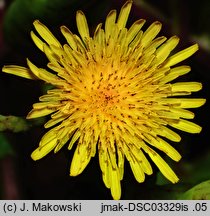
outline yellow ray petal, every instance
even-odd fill
[[[61,98],[59,94],[55,94],[49,95],[51,94],[46,94],[41,96],[40,95],[39,100],[44,102],[48,101],[46,102],[53,101],[57,101],[61,100]]]
[[[202,129],[203,128],[198,125],[192,122],[182,119],[181,118],[178,122],[174,123],[170,122],[172,123],[169,123],[169,125],[180,130],[190,133],[200,133]]]
[[[69,139],[68,135],[66,136],[64,136],[60,141],[59,139],[56,148],[55,146],[54,153],[56,153],[61,150],[64,145],[66,144]]]
[[[73,35],[69,29],[65,26],[61,26],[61,31],[68,43],[70,45],[72,49],[77,50],[77,44]]]
[[[147,20],[141,19],[138,20],[132,24],[132,25],[129,29],[127,34],[127,38],[126,39],[128,44],[135,38],[137,34],[140,30],[146,21]]]
[[[28,119],[36,118],[45,116],[51,114],[51,113],[56,111],[56,109],[44,108],[42,109],[33,109],[28,113],[27,118]]]
[[[73,146],[74,143],[78,140],[81,135],[81,131],[79,130],[77,130],[72,137],[68,147],[68,150],[71,150]]]
[[[118,149],[117,153],[118,151],[118,167],[120,178],[121,181],[123,179],[124,171],[124,155],[121,150]]]
[[[31,37],[36,46],[42,51],[45,51],[43,49],[44,43],[40,38],[36,36],[36,35],[32,30],[31,33]]]
[[[60,59],[65,58],[66,58],[68,57],[64,54],[66,54],[63,49],[63,46],[62,48],[52,45],[49,47],[51,49],[53,57],[54,58],[58,61],[60,62]]]
[[[33,64],[29,59],[27,59],[27,63],[30,69],[33,73],[34,75],[40,78],[39,72],[40,74],[40,69]]]
[[[110,171],[108,164],[105,168],[103,173],[102,174],[103,181],[106,187],[110,189],[111,188],[111,184],[110,186],[111,182],[110,178],[111,178],[110,172],[109,169]]]
[[[159,147],[158,148],[166,153],[169,157],[175,161],[177,161],[178,162],[181,158],[181,156],[177,150],[172,147],[172,146],[162,139],[158,137],[157,139],[159,143]]]
[[[58,84],[60,83],[59,81],[59,77],[47,71],[47,70],[36,67],[29,59],[27,59],[27,63],[30,69],[33,73],[34,75],[38,77],[42,80],[46,81],[46,82],[54,84]]]
[[[170,57],[166,60],[166,63],[164,63],[164,67],[170,67],[177,64],[178,63],[188,58],[195,53],[198,49],[198,44],[195,44],[177,53]]]
[[[174,108],[197,108],[205,104],[206,100],[207,99],[199,98],[165,98],[167,99],[162,99],[158,102],[165,105],[173,105]]]
[[[104,183],[107,188],[111,188],[111,173],[112,169],[110,161],[108,158],[108,156],[107,151],[105,151],[101,149],[99,149],[99,164],[102,171],[102,175]]]
[[[139,149],[133,145],[129,146],[129,149],[126,144],[122,146],[125,148],[123,149],[127,159],[129,162],[134,160],[134,158],[136,159],[144,172],[145,173],[148,175],[151,175],[153,171],[152,172],[152,168],[150,164],[145,156],[141,150],[142,149]],[[139,140],[138,142],[141,143],[143,143],[144,146],[145,144],[144,142]]]
[[[157,22],[152,23],[149,27],[143,34],[141,41],[143,47],[146,47],[157,35],[160,32],[162,25],[160,22],[156,21]]]
[[[181,104],[177,107],[184,108],[197,108],[205,104],[206,100],[207,99],[199,98],[191,98],[193,99],[189,98],[191,99],[185,98],[187,99],[183,98],[182,99],[178,99],[178,100],[180,103]]]
[[[4,66],[2,69],[3,72],[10,74],[16,75],[24,78],[31,79],[38,79],[37,76],[34,75],[30,69],[23,67],[15,65],[6,65],[8,66]]]
[[[141,166],[140,167],[140,162],[138,161],[133,160],[129,161],[131,168],[135,178],[137,181],[137,182],[141,183],[144,182],[145,178],[145,176]]]
[[[126,25],[129,14],[131,9],[132,3],[132,1],[128,0],[122,7],[120,12],[119,15],[117,22],[117,24],[119,28],[120,29],[124,28]]]
[[[45,145],[41,147],[39,147],[35,150],[32,152],[31,156],[33,160],[38,160],[42,158],[48,154],[48,153],[54,149],[57,144],[57,139],[53,139]]]
[[[129,47],[130,48],[133,50],[137,47],[138,47],[140,53],[141,51],[142,52],[143,47],[140,47],[139,49],[138,45],[140,44],[141,37],[142,39],[143,31],[140,30],[137,34],[136,36],[133,40],[133,41],[130,42]],[[141,55],[143,53],[139,54]]]
[[[63,121],[61,125],[57,126],[61,128],[57,131],[56,140],[57,138],[57,145],[54,150],[54,153],[56,153],[65,145],[72,135],[74,131],[74,128],[70,127],[69,126],[67,122]],[[62,124],[62,128],[61,126]]]
[[[113,28],[115,24],[116,18],[116,10],[111,10],[107,16],[106,18],[105,25],[105,33],[107,43],[110,36],[113,31]]]
[[[112,196],[115,200],[119,200],[121,196],[121,190],[120,179],[118,169],[114,169],[110,166],[111,171],[110,176],[111,174],[111,192]]]
[[[170,111],[176,114],[177,116],[188,119],[193,119],[194,117],[194,113],[188,110],[183,109],[179,108],[170,108]]]
[[[171,84],[171,88],[172,92],[177,92],[182,91],[180,92],[184,91],[183,92],[185,91],[190,92],[194,92],[198,91],[202,89],[202,84],[198,82],[176,82],[178,83]]]
[[[156,59],[156,64],[160,64],[165,61],[165,60],[169,55],[172,50],[176,47],[179,41],[179,38],[176,36],[174,36],[172,37],[161,46],[157,50],[156,55],[157,61]]]
[[[163,43],[168,39],[164,36],[160,36],[160,37],[155,38],[151,43],[146,49],[147,51],[147,49],[151,49],[155,48],[156,49]]]
[[[160,150],[164,152],[170,157],[174,160],[176,161],[180,160],[181,156],[176,150],[165,141],[158,137],[154,137],[148,134],[144,134],[145,138],[146,136],[146,141],[153,146]]]
[[[144,149],[149,155],[153,161],[157,166],[163,175],[169,180],[173,183],[175,183],[179,181],[178,177],[177,176],[169,166],[155,151],[148,147],[144,147],[146,148]]]
[[[149,162],[142,151],[140,150],[139,149],[139,154],[141,158],[141,163],[140,164],[145,174],[146,173],[147,175],[151,175],[153,172],[152,168]]]
[[[168,83],[169,82],[177,78],[178,77],[187,73],[190,72],[191,68],[189,66],[185,66],[185,65],[183,66],[179,66],[171,69],[169,73],[170,74],[168,74],[160,80],[160,84]]]
[[[109,148],[108,151],[109,159],[113,169],[117,169],[116,157],[116,153],[112,151],[113,150]]]
[[[39,75],[41,79],[48,83],[50,83],[54,85],[54,86],[65,85],[65,81],[61,80],[58,76],[55,75],[50,72],[47,71],[47,70],[40,68],[40,72]]]
[[[87,144],[81,143],[79,143],[74,153],[74,155],[71,163],[70,172],[70,176],[76,176],[80,174],[85,169],[89,162],[91,158],[90,153],[87,148]]]
[[[62,104],[58,101],[51,101],[49,102],[42,102],[34,103],[33,106],[34,109],[38,109],[51,108],[56,107]]]
[[[44,43],[43,47],[43,51],[50,62],[57,65],[58,66],[59,66],[58,61],[59,63],[59,58],[46,43],[45,45]]]
[[[38,20],[35,20],[34,23],[33,23],[36,30],[43,39],[50,45],[54,45],[60,47],[61,47],[61,44],[60,43],[51,32],[47,27]]]
[[[158,129],[157,133],[162,136],[167,138],[167,139],[171,140],[175,142],[179,142],[181,141],[181,137],[176,133],[168,128],[164,126],[162,126]]]
[[[89,29],[87,21],[85,16],[83,12],[79,10],[78,12],[77,10],[76,18],[77,26],[79,33],[80,34],[82,39],[83,39],[84,42],[85,38],[89,38]]]
[[[51,119],[46,123],[44,125],[45,128],[48,128],[53,126],[66,119],[67,117],[68,116],[64,115],[62,116],[61,116],[57,118],[53,118]]]
[[[56,128],[54,128],[50,130],[46,133],[44,135],[41,139],[39,145],[40,147],[44,147],[42,146],[46,145],[53,140],[57,140],[56,136],[57,138],[57,132]]]

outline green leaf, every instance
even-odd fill
[[[210,200],[210,180],[206,181],[205,181],[193,187],[189,190],[184,193],[178,197],[178,199],[183,200]]]

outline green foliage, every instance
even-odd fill
[[[10,130],[14,132],[18,132],[25,131],[29,128],[29,126],[26,121],[25,119],[19,117],[13,116],[4,116],[0,115],[0,131]]]
[[[13,150],[10,144],[4,134],[0,132],[0,159],[9,154],[13,154]]]
[[[193,187],[189,190],[184,193],[178,197],[179,199],[184,200],[210,200],[210,180],[203,182]]]
[[[49,24],[56,26],[66,19],[70,17],[75,13],[75,9],[85,1],[83,0],[78,1],[76,0],[61,0],[63,1],[57,0],[15,0],[8,9],[4,19],[4,31],[5,39],[10,46],[16,49],[24,51],[24,50],[28,51],[32,48],[32,44],[30,38],[30,29],[33,29],[32,24],[35,19],[39,19],[45,23]]]

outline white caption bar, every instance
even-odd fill
[[[210,201],[208,200],[186,201],[178,200],[142,200],[119,200],[121,201],[93,200],[89,201],[85,200],[0,200],[0,216],[7,215],[16,215],[27,216],[31,215],[36,216],[40,215],[45,216],[45,215],[56,216],[72,215],[89,216],[114,216],[112,215],[127,216],[131,215],[133,216],[137,216],[141,215],[146,216],[155,216],[159,215],[163,216],[168,215],[172,216],[175,215],[181,215],[194,216],[201,215],[203,216],[210,215]]]

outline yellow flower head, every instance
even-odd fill
[[[27,59],[28,68],[12,65],[3,67],[3,72],[9,73],[30,79],[40,79],[55,86],[54,90],[49,90],[46,94],[40,97],[40,102],[33,105],[33,110],[28,114],[27,119],[35,118],[51,114],[51,119],[45,124],[45,128],[53,127],[42,138],[37,149],[31,155],[34,160],[40,159],[53,150],[57,153],[67,142],[69,151],[76,142],[77,147],[70,168],[70,176],[77,176],[85,169],[91,158],[97,153],[104,183],[109,188],[114,199],[121,199],[121,187],[120,182],[123,178],[124,166],[124,158],[128,160],[134,176],[138,182],[144,182],[146,174],[150,176],[153,172],[148,157],[153,161],[165,177],[173,183],[178,182],[178,178],[169,166],[154,149],[158,149],[162,151],[175,161],[179,161],[181,156],[166,140],[177,142],[181,140],[179,135],[167,127],[174,128],[191,133],[197,133],[201,132],[201,126],[184,119],[194,119],[194,114],[185,108],[197,108],[205,103],[205,99],[194,99],[187,97],[180,97],[199,91],[202,87],[201,83],[195,82],[178,82],[171,84],[169,82],[190,71],[190,67],[184,65],[178,66],[174,65],[188,58],[198,50],[199,45],[195,44],[170,56],[171,51],[177,46],[179,39],[176,35],[168,39],[164,36],[156,37],[161,29],[161,22],[153,22],[146,31],[140,30],[146,21],[142,19],[137,20],[130,28],[126,28],[126,24],[132,5],[132,1],[127,1],[123,6],[118,16],[115,10],[110,11],[106,19],[104,28],[100,23],[96,28],[94,35],[90,37],[87,21],[82,11],[78,11],[76,15],[76,22],[80,36],[75,35],[66,26],[61,26],[61,31],[67,42],[63,45],[56,39],[46,26],[37,20],[33,22],[39,37],[32,31],[31,36],[35,44],[49,59],[48,70],[36,67],[32,62]]]

